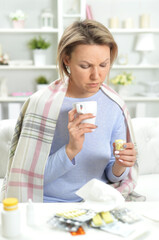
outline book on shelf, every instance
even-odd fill
[[[86,5],[86,18],[89,19],[93,19],[92,10],[90,5]]]

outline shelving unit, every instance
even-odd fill
[[[53,70],[57,68],[56,65],[47,65],[43,66],[27,65],[18,65],[20,66],[16,65],[12,66],[13,65],[8,65],[4,66],[0,66],[0,70]]]
[[[0,78],[5,76],[8,80],[7,84],[9,85],[10,93],[14,91],[21,91],[20,87],[25,84],[23,91],[33,91],[33,82],[36,77],[43,74],[47,76],[51,81],[56,79],[58,76],[56,66],[56,53],[57,45],[66,26],[67,26],[72,22],[79,19],[84,19],[86,15],[85,7],[86,3],[91,5],[98,6],[98,12],[95,8],[95,14],[98,13],[96,20],[102,22],[102,18],[107,17],[108,19],[113,7],[110,10],[109,4],[113,4],[112,1],[103,0],[103,5],[105,8],[101,9],[102,0],[98,4],[96,0],[45,0],[46,6],[52,8],[54,15],[54,28],[46,29],[42,29],[37,23],[32,25],[32,21],[25,29],[15,29],[9,28],[4,19],[4,24],[0,26],[0,44],[4,45],[5,52],[10,51],[11,53],[12,59],[31,59],[31,54],[27,48],[23,48],[23,46],[32,36],[42,35],[52,41],[52,46],[48,52],[48,61],[46,66],[39,67],[32,65],[20,65],[0,66]],[[144,81],[159,80],[159,62],[154,60],[153,64],[143,65],[136,64],[137,61],[131,61],[131,56],[129,56],[129,63],[126,65],[122,65],[114,64],[112,68],[111,73],[117,74],[124,71],[131,71],[133,75],[137,75],[136,82],[144,75]],[[152,33],[157,40],[156,43],[158,43],[159,37],[159,27],[154,25],[154,27],[145,29],[137,28],[126,29],[122,28],[114,29],[109,29],[115,38],[117,37],[124,39],[123,43],[119,39],[119,51],[124,45],[124,50],[128,49],[128,53],[131,54],[130,49],[130,44],[129,40],[125,42],[125,39],[131,39],[136,35],[142,33]],[[151,104],[153,109],[154,104],[157,104],[157,107],[154,107],[154,111],[159,113],[159,97],[152,97],[133,96],[129,97],[124,97],[124,99],[128,104],[136,106],[138,103]],[[9,103],[22,103],[27,99],[24,97],[10,97],[5,98],[0,97],[0,105],[6,105]],[[39,0],[38,3],[36,16],[38,16],[45,5],[42,0]],[[9,2],[10,10],[8,11],[15,9],[14,3],[5,0]],[[2,24],[3,21],[2,16],[5,16],[2,8],[0,18]],[[118,8],[118,14],[122,19],[122,10]],[[159,48],[156,49],[155,53],[159,55]],[[107,21],[103,21],[105,25]],[[120,47],[120,42],[123,45]],[[104,14],[101,12],[104,11]],[[119,4],[120,0],[117,4]]]
[[[153,65],[139,65],[141,64],[137,65],[115,65],[117,64],[113,65],[112,69],[146,69],[144,70],[149,69],[159,69],[159,64]]]
[[[119,28],[109,28],[110,31],[113,35],[118,44],[119,56],[121,55],[126,56],[128,60],[126,65],[119,65],[119,59],[117,60],[111,69],[109,79],[110,79],[121,73],[126,72],[130,72],[134,77],[134,83],[131,87],[132,93],[129,94],[128,97],[124,97],[132,117],[140,116],[140,108],[141,110],[141,115],[143,114],[142,109],[142,103],[144,108],[145,103],[145,115],[150,117],[155,116],[159,116],[159,100],[158,96],[159,88],[158,90],[159,85],[158,84],[154,90],[157,94],[152,97],[141,95],[145,92],[148,92],[145,85],[140,84],[142,83],[152,83],[159,80],[159,48],[158,44],[159,40],[159,24],[158,26],[159,19],[158,10],[159,4],[157,0],[154,0],[153,3],[149,0],[141,1],[136,0],[130,1],[121,0],[115,1],[102,0],[98,1],[94,0],[87,0],[87,4],[91,6],[92,13],[95,20],[99,21],[107,27],[109,27],[112,19],[116,17]],[[153,34],[155,42],[155,50],[149,53],[148,57],[150,61],[149,60],[150,65],[139,65],[140,53],[136,52],[134,48],[136,39],[134,38],[139,34],[145,34],[149,33]],[[141,16],[145,14],[149,15],[150,21],[149,28],[141,28]],[[132,29],[124,28],[127,19],[132,19]],[[136,115],[137,104],[141,104],[138,110],[138,115]],[[115,90],[116,86],[111,85]]]
[[[63,18],[62,24],[62,28],[63,30],[72,22],[76,20],[85,19],[86,17],[86,0],[70,1],[72,0],[62,0],[61,4],[62,14],[62,20]],[[78,4],[78,9],[77,7]]]
[[[47,38],[52,42],[52,46],[48,51],[48,60],[47,65],[43,66],[27,65],[0,65],[0,80],[2,76],[8,79],[7,85],[13,89],[9,90],[9,94],[14,91],[20,91],[24,92],[29,91],[34,92],[33,88],[34,80],[39,75],[46,75],[49,80],[51,81],[55,80],[58,76],[56,62],[56,57],[57,45],[60,39],[64,29],[64,24],[67,20],[68,25],[76,19],[80,19],[85,18],[85,8],[86,0],[76,0],[76,7],[77,5],[76,13],[70,13],[66,12],[72,7],[72,0],[46,0],[45,5],[42,0],[38,0],[38,5],[36,9],[37,13],[34,15],[39,16],[44,7],[41,7],[41,5],[51,9],[53,12],[55,17],[54,20],[54,27],[46,29],[40,28],[40,24],[32,25],[32,21],[26,28],[21,29],[17,29],[8,27],[6,23],[0,27],[0,36],[3,36],[3,38],[0,37],[0,44],[2,44],[2,48],[7,49],[4,51],[10,54],[11,56],[11,60],[30,59],[31,55],[28,54],[29,50],[28,48],[22,46],[31,38],[39,34]],[[4,117],[1,114],[4,103],[5,108],[8,103],[13,103],[21,104],[28,98],[24,97],[13,97],[9,96],[7,97],[0,97],[0,119]],[[11,2],[12,10],[15,10],[15,6]],[[8,50],[7,43],[12,52],[12,53]],[[20,90],[20,84],[24,88]],[[11,46],[14,46],[15,50],[12,49]],[[18,81],[20,82],[14,85]],[[25,9],[21,8],[23,9],[25,13]],[[19,45],[17,48],[17,44]],[[2,13],[3,15],[3,8]],[[7,41],[4,40],[7,39]],[[30,80],[30,86],[29,82]]]
[[[129,55],[129,63],[124,65],[120,65],[116,63],[112,66],[111,74],[115,74],[116,75],[121,73],[124,71],[131,71],[132,74],[136,77],[135,81],[137,87],[137,83],[138,84],[142,85],[142,81],[151,81],[158,80],[159,82],[159,62],[154,60],[148,64],[144,65],[140,64],[131,64],[131,58]],[[133,112],[131,115],[134,117],[142,117],[147,116],[147,109],[151,109],[152,111],[149,110],[149,115],[154,114],[155,117],[158,111],[158,116],[159,114],[159,98],[157,93],[152,97],[148,96],[144,96],[137,94],[133,96],[132,97],[130,92],[130,96],[126,97],[123,97],[129,109],[130,113]],[[149,33],[153,34],[156,39],[159,35],[159,28],[149,28],[147,29],[135,28],[133,29],[109,29],[113,35],[114,37],[118,39],[118,46],[120,51],[121,38],[122,39],[123,39],[124,44],[122,44],[123,49],[128,49],[132,43],[130,45],[129,39],[135,38],[138,34]],[[157,56],[157,51],[159,54],[159,50],[157,47],[154,52]],[[136,53],[131,50],[131,55],[135,54]],[[155,64],[151,63],[155,61]],[[140,82],[140,78],[142,78],[142,79]],[[130,55],[130,51],[129,49],[129,53]],[[157,40],[156,43],[158,42]]]
[[[159,33],[159,28],[142,28],[144,29],[139,28],[135,28],[127,29],[121,28],[121,29],[119,28],[117,29],[108,29],[114,34],[122,33],[121,34],[123,33],[124,34],[140,33]]]
[[[17,29],[3,28],[5,29],[0,29],[0,33],[10,33],[14,34],[15,32],[15,34],[19,33],[17,34],[32,33],[44,33],[42,34],[49,33],[58,33],[59,31],[59,29],[57,28],[47,29],[47,30],[39,28],[29,28],[25,29],[27,28],[21,29]]]

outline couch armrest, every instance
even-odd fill
[[[6,170],[8,161],[9,150],[11,142],[12,137],[14,130],[16,122],[16,120],[14,119],[8,119],[6,120],[1,120],[0,123],[0,143],[1,141],[0,148],[0,178],[4,178],[5,174],[6,174]]]
[[[131,120],[133,125],[136,141],[137,143],[138,153],[139,173],[142,174],[152,174],[159,173],[159,153],[158,149],[159,145],[159,118],[135,118]]]

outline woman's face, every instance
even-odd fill
[[[68,95],[70,95],[70,97],[74,97],[79,98],[92,96],[93,95],[99,90],[100,86],[104,81],[105,80],[110,68],[110,49],[108,46],[104,45],[78,45],[74,50],[71,55],[71,58],[66,57],[64,62],[70,69],[71,75],[69,83],[68,91]]]

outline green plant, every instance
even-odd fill
[[[26,19],[26,16],[22,10],[17,10],[14,12],[10,13],[9,17],[13,20],[11,21],[16,21],[21,20],[22,21]]]
[[[28,44],[29,48],[33,50],[34,49],[45,49],[49,48],[51,44],[49,43],[51,42],[48,42],[40,36],[37,38],[35,37],[28,42]]]
[[[36,78],[36,83],[39,84],[48,84],[50,82],[45,78],[47,77],[42,76],[38,76],[40,77]]]
[[[134,78],[134,76],[130,73],[123,72],[123,73],[118,75],[110,80],[112,84],[117,85],[127,85],[131,84]]]

